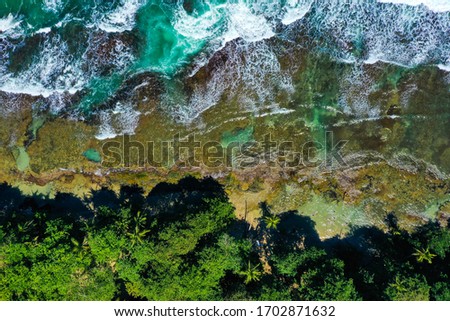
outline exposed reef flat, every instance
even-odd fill
[[[287,100],[284,89],[273,88],[277,105],[253,109],[242,100],[253,95],[248,87],[238,95],[225,91],[221,92],[213,106],[199,105],[198,115],[188,122],[177,116],[165,100],[168,89],[183,93],[183,99],[218,89],[208,87],[217,72],[230,60],[232,42],[192,76],[180,75],[175,88],[170,89],[161,78],[149,73],[139,74],[127,81],[117,94],[96,110],[84,116],[65,110],[63,114],[55,113],[47,98],[3,93],[0,97],[2,116],[0,120],[0,179],[18,187],[26,193],[54,196],[58,191],[84,195],[103,186],[117,190],[124,184],[136,184],[148,191],[162,181],[174,182],[186,175],[212,176],[225,186],[239,216],[253,222],[260,214],[259,202],[265,201],[276,211],[297,210],[312,217],[322,238],[345,234],[354,225],[370,224],[382,227],[384,217],[393,211],[404,226],[410,227],[438,217],[444,225],[448,217],[450,154],[450,142],[448,137],[450,102],[448,73],[432,66],[409,69],[380,62],[357,67],[301,50],[294,53],[299,59],[297,68],[290,67],[293,91]],[[208,142],[216,142],[225,149],[231,143],[263,142],[267,137],[278,144],[289,141],[297,148],[329,145],[327,131],[332,133],[332,146],[340,141],[347,141],[341,152],[346,163],[323,167],[323,155],[318,152],[313,155],[319,162],[308,163],[300,162],[294,167],[285,166],[288,158],[278,154],[274,165],[266,162],[267,152],[259,146],[251,151],[260,160],[256,166],[240,167],[246,156],[231,155],[231,164],[224,163],[214,168],[203,164],[196,166],[183,166],[182,162],[170,162],[158,168],[148,165],[136,149],[131,149],[127,164],[110,165],[103,145],[110,143],[123,144],[127,127],[120,127],[130,119],[135,122],[128,138],[132,142],[140,142],[146,149],[152,141],[157,160],[164,147],[163,142],[172,141],[177,134],[183,142],[193,135],[202,147]],[[122,109],[114,109],[119,101],[130,101],[135,107],[136,114],[128,114]],[[110,137],[98,137],[106,124],[111,126]],[[204,160],[202,152],[198,149],[194,158]],[[356,80],[362,74],[359,88]],[[369,85],[370,92],[362,92]]]

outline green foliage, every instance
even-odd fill
[[[450,229],[432,225],[426,227],[421,231],[417,232],[414,236],[415,236],[419,239],[416,243],[418,247],[424,247],[434,253],[441,258],[445,258],[450,252]]]
[[[2,300],[93,300],[111,300],[116,290],[112,276],[101,264],[91,267],[93,258],[88,254],[80,256],[75,250],[75,242],[70,237],[71,225],[66,225],[60,220],[48,221],[43,240],[39,242],[3,244],[0,250],[0,256],[3,260],[0,272],[0,291]],[[101,283],[102,287],[98,288]]]
[[[254,266],[253,267],[251,263],[250,260],[244,270],[240,271],[239,274],[245,278],[244,281],[245,284],[250,284],[248,283],[259,281],[262,275],[262,273],[260,270],[260,264],[258,264]]]
[[[147,219],[141,212],[137,212],[133,220],[134,229],[133,227],[130,233],[129,231],[127,234],[131,241],[131,246],[133,246],[137,244],[138,243],[142,244],[146,236],[150,231],[151,230],[144,229]]]
[[[234,218],[234,210],[230,203],[219,200],[210,200],[206,202],[208,208],[196,213],[186,213],[180,220],[169,222],[160,226],[151,233],[147,242],[142,241],[117,263],[118,276],[125,281],[127,290],[131,295],[152,300],[205,300],[213,298],[220,298],[220,291],[219,282],[224,276],[227,271],[235,271],[241,263],[239,253],[245,249],[245,242],[238,242],[227,234],[223,234]],[[140,225],[146,225],[141,221]]]
[[[425,249],[421,249],[423,250],[417,249],[416,248],[416,252],[412,255],[416,256],[418,262],[421,263],[425,261],[431,264],[434,257],[438,256],[437,255],[430,252],[429,248]]]
[[[439,301],[450,301],[450,283],[448,280],[445,282],[438,282],[434,284],[431,290],[432,296],[433,299]]]
[[[398,301],[425,301],[429,300],[430,287],[427,283],[424,277],[418,275],[411,277],[405,277],[397,275],[392,283],[391,282],[385,291],[386,296],[389,300]]]
[[[344,271],[344,262],[336,259],[329,259],[325,261],[318,261],[313,265],[307,268],[299,274],[300,282],[300,286],[298,290],[300,299],[305,300],[328,300],[347,301],[358,300],[359,296],[353,282],[353,280],[346,277]]]
[[[95,233],[89,233],[87,240],[88,245],[91,252],[96,262],[103,264],[113,264],[117,261],[128,244],[126,239],[115,232],[111,230],[101,229],[103,230],[98,231]]]
[[[0,300],[114,300],[118,299],[169,300],[427,300],[450,300],[450,277],[448,269],[450,262],[450,230],[432,222],[411,233],[399,229],[391,217],[388,233],[369,227],[355,229],[351,234],[341,240],[321,241],[312,225],[297,213],[272,214],[266,204],[262,207],[265,211],[260,223],[263,228],[252,230],[246,223],[236,219],[233,207],[224,195],[207,196],[200,199],[182,198],[177,201],[176,213],[169,213],[171,197],[158,198],[158,210],[146,203],[143,198],[127,195],[118,206],[95,206],[85,218],[79,213],[62,214],[35,210],[33,215],[21,212],[20,208],[0,214]],[[181,195],[190,195],[183,184]],[[132,199],[138,199],[140,204],[133,203]]]
[[[315,248],[311,248],[305,251],[301,251],[291,252],[284,256],[285,257],[275,256],[273,257],[274,265],[280,274],[290,277],[294,277],[298,275],[299,269],[305,268],[320,261],[324,261],[327,257],[325,251]]]
[[[282,283],[275,280],[269,280],[272,281],[261,285],[260,289],[254,299],[262,301],[289,301],[292,299],[289,287]]]
[[[278,216],[274,215],[269,215],[271,216],[265,216],[263,219],[266,224],[267,228],[272,229],[276,229],[281,221],[281,220]]]

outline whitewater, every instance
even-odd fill
[[[60,103],[66,96],[80,95],[81,99],[78,110],[93,110],[116,92],[127,79],[143,72],[151,72],[169,80],[189,68],[193,75],[217,52],[226,48],[228,43],[235,42],[234,52],[227,53],[234,65],[225,66],[207,85],[208,90],[194,92],[190,97],[177,101],[169,90],[162,104],[183,120],[192,119],[215,104],[226,89],[237,87],[236,78],[254,88],[269,86],[275,82],[288,92],[293,90],[290,77],[281,70],[278,52],[267,42],[274,37],[288,37],[298,30],[306,30],[310,42],[317,40],[320,52],[325,52],[336,60],[354,64],[371,64],[381,61],[411,68],[422,65],[434,65],[446,71],[450,71],[450,0],[398,0],[346,1],[282,0],[186,1],[116,0],[99,4],[78,0],[5,0],[0,5],[0,92],[41,96]],[[137,113],[128,102],[120,102],[111,108],[118,115],[131,115],[135,127]],[[274,104],[267,92],[269,88],[263,88],[251,104]],[[106,124],[112,118],[103,112],[105,133],[100,133],[98,137],[110,137],[115,134]],[[270,83],[258,81],[262,72]],[[67,106],[56,106],[54,110],[61,110]],[[123,112],[126,105],[133,112]]]
[[[450,2],[446,0],[378,0],[378,2],[383,2],[397,4],[405,4],[413,6],[424,5],[434,12],[443,12],[450,11]]]

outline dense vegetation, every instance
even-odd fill
[[[0,300],[7,300],[429,300],[450,300],[450,230],[432,222],[410,234],[398,228],[393,213],[386,217],[387,233],[371,227],[360,227],[344,238],[320,240],[310,219],[295,212],[288,212],[275,215],[266,204],[261,203],[262,217],[257,228],[252,228],[244,221],[237,220],[233,209],[220,185],[211,179],[199,180],[187,178],[174,185],[161,183],[146,197],[138,187],[123,187],[118,195],[106,189],[93,192],[92,197],[81,200],[66,194],[60,194],[53,200],[22,196],[17,190],[6,185],[0,185]]]

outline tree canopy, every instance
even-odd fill
[[[11,197],[10,202],[4,202],[0,216],[0,300],[450,300],[450,230],[433,221],[409,233],[400,229],[391,218],[386,220],[386,231],[370,227],[359,227],[343,238],[320,240],[311,219],[295,212],[273,214],[264,202],[262,219],[255,229],[246,222],[237,219],[233,208],[221,186],[211,179],[198,180],[188,177],[177,184],[160,184],[146,196],[135,186],[123,187],[118,195],[107,190],[94,191],[89,199],[79,199],[69,194],[60,194],[53,201],[23,196],[10,186],[0,185],[0,195]]]

